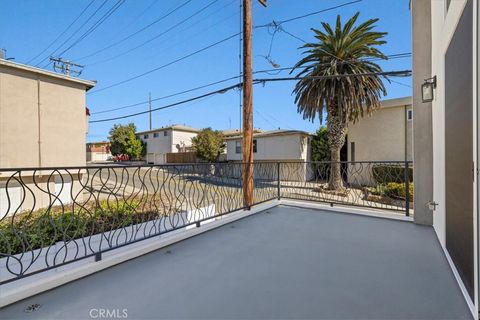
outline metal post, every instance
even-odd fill
[[[280,200],[281,198],[281,187],[280,178],[281,180],[280,171],[280,162],[277,162],[277,199]]]
[[[409,210],[410,212],[410,202],[409,197],[410,199],[409,184],[409,162],[407,161],[405,161],[404,175],[405,187],[405,212],[407,217],[410,215]]]

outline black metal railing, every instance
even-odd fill
[[[244,163],[216,163],[211,164],[153,165],[132,166],[116,165],[52,168],[0,169],[0,284],[8,282],[89,257],[99,260],[108,251],[143,240],[191,227],[198,227],[234,211],[245,209],[242,190],[242,175]],[[410,214],[410,203],[413,198],[412,167],[410,162],[341,162],[343,188],[336,190],[329,190],[330,162],[255,162],[254,167],[254,204],[282,198],[313,201],[394,210]]]
[[[409,161],[394,161],[348,162],[340,162],[340,167],[342,188],[330,188],[330,173],[332,162],[282,162],[278,164],[280,175],[279,184],[280,198],[284,198],[322,202],[332,205],[343,205],[364,207],[377,209],[397,211],[404,213],[407,217],[412,213],[413,195],[413,164]]]

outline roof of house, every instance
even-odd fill
[[[223,136],[227,138],[228,137],[237,136],[241,135],[242,131],[243,130],[237,129],[228,129],[224,130],[221,130]],[[258,129],[254,129],[254,133],[259,133],[264,132],[264,130]]]
[[[283,135],[290,135],[295,134],[306,135],[310,136],[311,134],[305,131],[297,130],[293,130],[277,129],[279,130],[274,130],[261,132],[252,134],[255,137],[267,137]],[[241,134],[236,136],[226,137],[226,140],[237,140],[242,138]]]
[[[69,76],[51,71],[19,63],[4,59],[0,59],[0,66],[4,66],[13,68],[26,71],[33,73],[42,75],[67,81],[85,85],[87,90],[91,89],[96,85],[96,81],[86,80]]]
[[[138,132],[135,134],[145,134],[163,131],[170,130],[188,132],[197,133],[201,130],[199,129],[183,125],[176,124],[170,126],[158,128],[150,130]]]
[[[110,141],[98,141],[96,142],[88,142],[85,144],[89,145],[104,144],[110,144]]]
[[[412,105],[412,97],[410,96],[405,96],[407,97],[402,97],[390,99],[388,99],[380,101],[381,103],[381,107],[383,108],[396,107],[408,105]]]

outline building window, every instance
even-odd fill
[[[350,148],[351,160],[353,163],[355,160],[355,142],[351,142],[350,144]]]
[[[148,139],[149,137],[149,135],[148,134],[144,134],[143,138],[144,136],[144,139]]]
[[[164,136],[168,136],[168,131],[164,131],[163,134]]]
[[[411,109],[409,110],[407,110],[407,120],[410,121],[413,119],[413,110]]]
[[[159,133],[157,132],[156,131],[153,135],[154,138],[158,138],[159,137]]]
[[[241,143],[243,142],[239,141],[236,141],[235,144],[235,152],[236,154],[240,154],[242,151],[242,147]]]
[[[255,138],[253,141],[253,152],[256,153],[257,153],[257,141]]]

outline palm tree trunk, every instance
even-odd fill
[[[328,189],[333,190],[340,190],[344,189],[342,176],[341,171],[340,155],[340,151],[344,144],[346,136],[347,128],[345,123],[338,114],[337,108],[333,106],[329,106],[328,111],[328,119],[327,123],[328,133],[328,139],[331,155],[330,175],[329,180]]]

